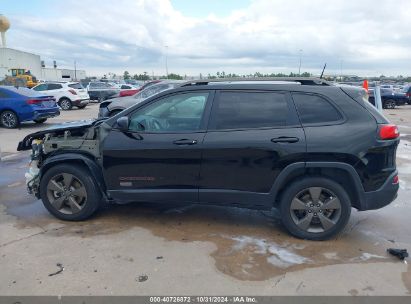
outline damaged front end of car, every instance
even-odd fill
[[[100,141],[100,131],[101,119],[94,121],[86,121],[67,123],[38,132],[27,135],[18,145],[17,151],[31,150],[31,159],[28,172],[25,175],[27,188],[29,193],[34,195],[40,199],[40,183],[43,167],[55,156],[65,153],[73,153],[85,155],[97,161],[100,160],[100,149],[99,145]]]

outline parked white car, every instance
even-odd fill
[[[41,83],[31,89],[43,92],[48,95],[53,96],[62,110],[70,110],[74,106],[75,106],[81,109],[86,107],[90,100],[90,96],[87,92],[79,82],[47,82],[45,83]]]

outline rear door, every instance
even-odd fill
[[[306,145],[304,132],[301,126],[289,93],[276,91],[219,91],[216,96],[213,106],[209,127],[203,143],[203,157],[200,175],[200,181],[199,199],[203,203],[241,205],[246,206],[265,207],[274,203],[269,194],[274,183],[281,170],[291,163],[303,161],[303,155],[306,150]]]
[[[48,84],[47,85],[47,91],[44,93],[48,93],[46,94],[52,96],[58,101],[62,96],[63,95],[63,88],[62,84],[54,83],[50,83]]]

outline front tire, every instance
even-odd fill
[[[349,197],[344,188],[337,183],[327,178],[319,177],[306,177],[292,183],[284,192],[281,199],[281,204],[280,208],[282,221],[287,230],[294,236],[298,238],[312,240],[326,240],[336,235],[342,231],[348,222],[351,212],[351,205]]]
[[[88,170],[83,167],[76,165],[68,165],[60,164],[49,169],[43,176],[40,183],[40,195],[44,205],[49,212],[59,219],[70,221],[79,221],[87,219],[97,211],[101,204],[102,197],[101,192],[97,187],[94,180]]]
[[[19,124],[19,120],[17,115],[13,111],[5,110],[7,111],[3,111],[0,115],[0,124],[6,128],[13,129],[13,128],[17,128]]]
[[[70,99],[66,98],[62,98],[59,103],[59,104],[62,109],[63,110],[68,111],[66,110],[71,110],[72,108],[72,103]]]

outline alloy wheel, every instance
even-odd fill
[[[8,128],[13,128],[17,126],[17,122],[18,122],[16,115],[12,112],[8,111],[6,111],[1,114],[1,121],[2,125]]]
[[[69,110],[71,106],[71,105],[70,101],[69,101],[65,99],[60,102],[60,107],[64,110]]]
[[[341,216],[341,203],[338,197],[333,192],[328,189],[320,187],[309,187],[299,192],[293,199],[290,206],[291,217],[295,225],[304,231],[314,233],[321,233],[332,229],[338,222]]]
[[[50,203],[56,210],[62,213],[67,214],[74,214],[80,212],[84,207],[87,201],[87,194],[86,189],[82,182],[78,178],[71,174],[67,173],[62,173],[57,175],[50,179],[47,185],[47,196]]]

